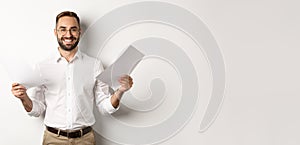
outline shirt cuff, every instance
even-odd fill
[[[107,113],[111,114],[117,111],[120,107],[120,104],[116,109],[113,105],[112,107],[111,98],[112,96],[109,97],[109,98],[105,100],[105,104]]]
[[[29,116],[38,117],[40,116],[40,114],[37,107],[36,106],[38,105],[36,101],[34,100],[32,100],[32,110],[29,112],[28,113]]]

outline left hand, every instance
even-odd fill
[[[118,90],[123,93],[127,91],[132,87],[133,83],[133,79],[128,75],[124,75],[120,77],[119,80],[118,80],[121,86],[120,87]]]

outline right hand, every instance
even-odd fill
[[[12,87],[11,91],[14,96],[22,100],[28,98],[28,96],[26,92],[27,89],[22,85],[17,83],[13,83],[12,86]]]

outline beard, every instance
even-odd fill
[[[65,45],[63,42],[63,41],[65,38],[64,37],[58,38],[57,36],[58,45],[59,43],[60,48],[66,51],[71,51],[76,48],[79,42],[79,36],[77,39],[73,36],[69,37],[71,38],[67,38],[69,39],[73,40],[71,41],[76,40],[76,42],[74,44],[70,45]]]

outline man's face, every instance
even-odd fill
[[[56,25],[55,34],[57,38],[57,40],[61,49],[68,51],[70,51],[77,47],[80,37],[80,28],[76,18],[72,17],[65,16],[60,18]]]

